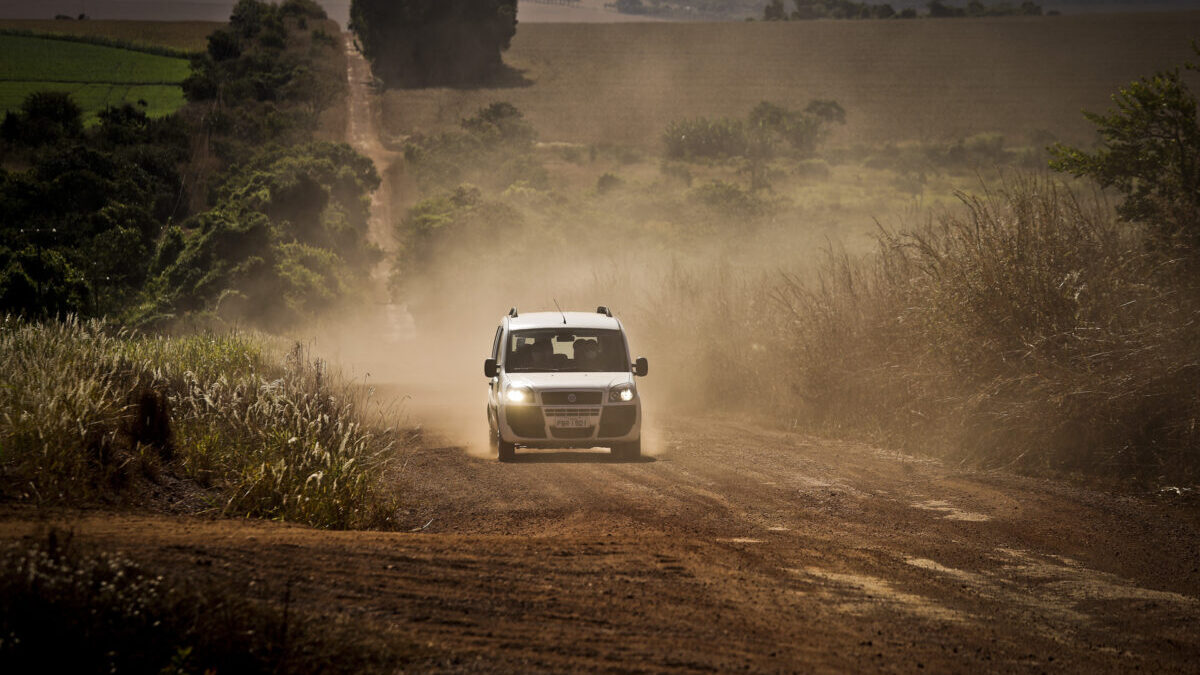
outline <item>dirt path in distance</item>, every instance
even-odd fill
[[[381,141],[380,106],[372,90],[373,76],[368,62],[355,47],[352,34],[347,33],[342,36],[346,46],[348,93],[347,141],[356,151],[372,160],[381,178],[380,188],[372,195],[369,225],[369,240],[387,252],[395,248],[392,233],[393,219],[392,206],[394,198],[394,173],[401,170],[400,161],[401,155],[384,147]],[[387,276],[382,267],[376,270],[376,276]]]
[[[605,451],[524,451],[513,464],[470,455],[457,447],[425,448],[403,458],[400,480],[408,508],[398,516],[403,533],[328,532],[272,523],[93,513],[57,519],[84,539],[158,565],[279,584],[291,581],[293,602],[308,611],[362,620],[430,650],[414,670],[440,672],[984,672],[1196,672],[1200,643],[1200,521],[1196,507],[1107,494],[1053,481],[966,471],[876,448],[761,430],[745,423],[678,418],[665,424],[661,455],[630,463],[613,462]],[[26,535],[38,525],[26,512],[0,514],[0,539]]]

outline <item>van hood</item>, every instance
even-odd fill
[[[509,386],[530,387],[539,390],[594,389],[605,389],[621,384],[633,383],[633,374],[628,372],[550,372],[546,373],[508,373]]]

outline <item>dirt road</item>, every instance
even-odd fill
[[[80,536],[154,563],[279,585],[291,580],[294,601],[309,611],[358,619],[425,649],[414,670],[459,671],[815,672],[852,671],[1196,671],[1200,666],[1200,523],[1195,506],[1113,496],[1056,482],[955,470],[935,462],[865,447],[758,430],[741,423],[676,419],[665,428],[661,455],[635,463],[612,463],[606,453],[538,451],[507,465],[450,447],[413,451],[400,474],[409,508],[398,516],[404,533],[328,532],[278,524],[94,513],[67,520]],[[20,536],[34,526],[19,512],[0,522],[3,537]]]

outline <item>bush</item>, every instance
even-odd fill
[[[549,174],[533,152],[533,142],[537,134],[518,109],[506,102],[494,102],[478,110],[476,114],[460,121],[461,131],[444,132],[428,136],[417,134],[410,138],[404,147],[405,158],[412,166],[419,185],[426,192],[451,189],[460,184],[467,182],[502,191],[515,183],[524,183],[543,190],[549,185]]]
[[[134,485],[165,472],[195,483],[213,509],[228,515],[265,517],[335,528],[386,526],[393,508],[393,493],[381,480],[392,456],[392,432],[365,425],[362,411],[366,394],[348,385],[297,346],[282,361],[262,341],[246,336],[140,337],[97,321],[27,322],[8,316],[0,327],[0,364],[10,385],[0,390],[0,409],[23,413],[0,418],[0,443],[6,449],[0,469],[0,495],[45,504],[83,504],[126,499]]]
[[[1115,108],[1106,114],[1084,113],[1096,125],[1101,144],[1093,153],[1059,144],[1051,148],[1053,168],[1095,180],[1102,186],[1115,188],[1125,196],[1119,208],[1122,217],[1145,224],[1154,229],[1160,244],[1183,246],[1193,252],[1200,249],[1200,123],[1196,96],[1192,92],[1178,68],[1135,81],[1114,95]],[[1187,69],[1200,72],[1200,66],[1188,63]],[[1194,50],[1200,56],[1200,43],[1194,43]]]
[[[1170,263],[1145,254],[1140,237],[1101,208],[1085,206],[1063,188],[1042,179],[1012,179],[1004,191],[981,198],[963,196],[965,212],[944,214],[936,224],[900,234],[883,233],[877,255],[858,264],[844,256],[832,256],[815,285],[792,278],[773,292],[794,320],[789,329],[787,355],[802,405],[791,413],[812,427],[883,435],[928,449],[935,438],[945,453],[986,465],[1011,464],[1123,476],[1195,478],[1200,468],[1190,449],[1195,447],[1200,406],[1200,374],[1191,367],[1200,338],[1200,299],[1193,288],[1176,286],[1166,271]]]
[[[745,155],[747,147],[747,138],[743,123],[738,120],[727,118],[712,120],[705,118],[671,121],[662,135],[665,148],[665,155],[668,159],[727,158]]]

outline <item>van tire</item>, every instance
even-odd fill
[[[511,461],[515,459],[515,443],[507,442],[500,438],[497,433],[497,442],[499,461]]]
[[[617,443],[612,446],[611,451],[612,455],[616,458],[628,461],[640,459],[641,455],[641,443],[639,438],[638,440],[624,443]]]

